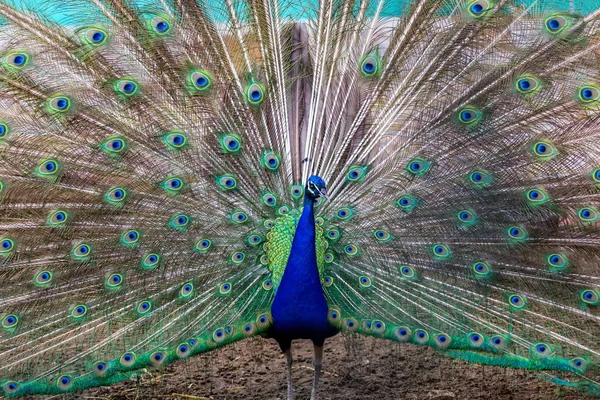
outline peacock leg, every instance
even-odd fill
[[[318,386],[322,363],[323,347],[323,343],[320,344],[314,343],[313,357],[314,375],[312,392],[311,396],[311,400],[317,400],[318,396]]]
[[[287,380],[288,390],[287,399],[290,400],[294,400],[294,392],[292,378],[292,367],[293,359],[291,347],[288,347],[285,351],[286,360],[287,364]]]

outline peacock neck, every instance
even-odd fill
[[[282,278],[282,285],[287,278],[300,278],[311,285],[310,288],[318,288],[321,293],[320,275],[318,269],[316,253],[316,240],[314,214],[314,206],[315,200],[305,194],[304,201],[304,206],[302,214],[297,225],[287,265]]]
[[[296,229],[288,261],[271,308],[273,317],[275,336],[290,338],[309,338],[319,341],[336,333],[338,331],[330,325],[327,318],[328,312],[328,306],[323,291],[317,263],[316,250],[316,239],[314,215],[314,200],[306,195],[304,201],[304,208]]]

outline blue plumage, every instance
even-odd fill
[[[309,180],[303,203],[304,207],[296,229],[287,265],[271,308],[273,319],[270,335],[276,339],[284,351],[290,348],[290,340],[302,338],[311,339],[317,346],[322,346],[325,339],[336,334],[339,330],[330,324],[328,320],[329,308],[324,295],[317,263],[316,248],[314,206],[315,202],[325,190],[325,184],[321,178],[313,176]],[[319,189],[311,191],[311,184]]]

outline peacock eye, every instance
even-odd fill
[[[473,211],[469,210],[463,210],[458,212],[457,216],[460,223],[464,226],[469,226],[473,225],[477,222],[477,218],[475,213]]]
[[[519,309],[523,309],[526,305],[526,301],[524,297],[520,295],[513,295],[509,296],[509,303],[512,308],[519,310]]]
[[[251,105],[255,106],[259,106],[263,102],[265,98],[264,93],[264,89],[261,84],[256,83],[252,83],[247,87],[245,91],[246,99]]]
[[[91,28],[84,32],[83,37],[84,41],[93,46],[99,46],[105,43],[107,38],[107,34],[104,30],[97,28]]]
[[[6,123],[0,123],[0,139],[5,139],[7,136],[9,132],[9,129]]]
[[[582,291],[580,295],[580,299],[585,303],[589,305],[595,306],[599,303],[600,297],[597,292],[597,291],[592,289],[589,289]]]
[[[600,89],[594,86],[585,86],[579,89],[579,97],[582,102],[586,103],[590,103],[596,101],[600,98]]]
[[[103,144],[102,142],[101,148],[106,154],[113,157],[118,155],[124,152],[127,148],[126,142],[123,138],[119,137],[112,137],[107,139]]]
[[[71,314],[72,317],[77,319],[80,318],[84,317],[87,313],[87,306],[85,305],[77,305],[72,309]]]
[[[187,146],[187,136],[180,132],[171,132],[162,136],[162,140],[163,142],[169,150],[179,150]]]
[[[127,192],[124,188],[120,187],[115,187],[110,189],[105,193],[104,198],[106,202],[115,206],[119,207],[123,206],[127,198]]]
[[[471,15],[475,17],[482,17],[489,10],[490,6],[489,2],[485,0],[478,0],[471,3],[468,10]]]
[[[586,207],[579,210],[578,210],[577,214],[579,218],[582,222],[587,223],[594,222],[598,220],[598,211],[594,208],[590,207]]]
[[[220,143],[222,150],[226,153],[237,153],[241,151],[242,147],[241,143],[241,139],[239,136],[232,134],[227,134],[220,137]]]
[[[380,68],[380,63],[378,58],[374,56],[368,56],[362,61],[361,66],[361,71],[362,75],[366,78],[374,77],[379,74]]]
[[[460,110],[458,115],[459,119],[460,122],[467,125],[472,125],[474,124],[481,119],[482,115],[480,111],[472,107],[465,107],[461,111]]]
[[[167,33],[170,31],[171,27],[170,23],[164,18],[160,17],[156,17],[151,20],[151,25],[153,29],[158,35],[162,35]]]
[[[180,178],[176,177],[171,177],[166,179],[161,183],[161,187],[168,193],[174,195],[178,194],[184,187],[185,185],[184,181]]]
[[[145,300],[138,304],[136,311],[141,315],[143,315],[151,311],[152,307],[152,304],[150,300]]]
[[[5,60],[7,65],[15,69],[20,69],[24,67],[28,64],[29,60],[29,55],[25,53],[21,52],[16,52],[8,55]]]
[[[490,266],[487,262],[481,261],[477,262],[475,262],[472,266],[476,278],[485,278],[490,276],[492,271]]]
[[[567,23],[567,21],[564,17],[560,16],[554,16],[547,19],[546,18],[545,25],[546,29],[551,33],[558,33],[563,30]]]
[[[534,346],[534,350],[537,355],[542,357],[546,357],[552,354],[552,348],[548,345],[544,343],[539,343]]]
[[[523,94],[527,94],[535,92],[540,86],[538,79],[529,75],[519,77],[516,82],[516,88],[519,93]]]
[[[204,71],[193,72],[190,76],[190,80],[194,88],[198,91],[206,91],[212,86],[213,80],[211,76],[208,72]]]
[[[14,241],[8,238],[0,238],[0,255],[6,254],[10,252],[14,249],[15,246]]]
[[[193,293],[194,287],[192,283],[187,283],[183,285],[180,290],[180,294],[181,298],[189,298]]]
[[[141,266],[143,269],[150,270],[155,268],[159,266],[160,264],[161,258],[159,254],[155,253],[146,253],[142,258],[141,262]]]
[[[269,169],[267,170],[275,171],[279,168],[280,164],[280,160],[279,156],[272,151],[267,151],[265,152],[264,152],[261,158],[261,162],[264,168]]]
[[[36,286],[43,287],[50,285],[52,281],[53,277],[53,273],[49,271],[39,271],[34,277],[34,283]]]
[[[568,266],[568,259],[565,255],[561,254],[551,254],[547,256],[547,263],[549,267],[552,271],[561,271],[567,268]]]
[[[118,80],[115,86],[116,91],[126,96],[131,96],[137,92],[138,88],[138,84],[134,81],[130,79],[128,79]]]
[[[65,112],[69,110],[71,105],[71,102],[69,98],[64,96],[54,96],[56,97],[51,97],[48,101],[48,106],[50,110],[51,111],[57,113],[61,113]]]
[[[83,243],[82,243],[73,247],[71,254],[72,258],[76,260],[86,261],[90,256],[92,253],[92,248],[89,244]]]
[[[517,242],[522,241],[524,241],[528,239],[528,233],[523,227],[517,226],[512,226],[507,229],[508,237],[512,240]]]
[[[432,249],[433,257],[437,259],[444,259],[449,258],[453,255],[450,249],[447,245],[441,244],[437,244],[432,247]]]
[[[431,167],[431,163],[421,158],[416,158],[407,163],[406,169],[409,173],[415,176],[421,176],[428,172]]]

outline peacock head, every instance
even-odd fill
[[[325,182],[320,176],[312,175],[308,180],[306,186],[306,196],[315,201],[320,197],[327,199],[326,186]]]

